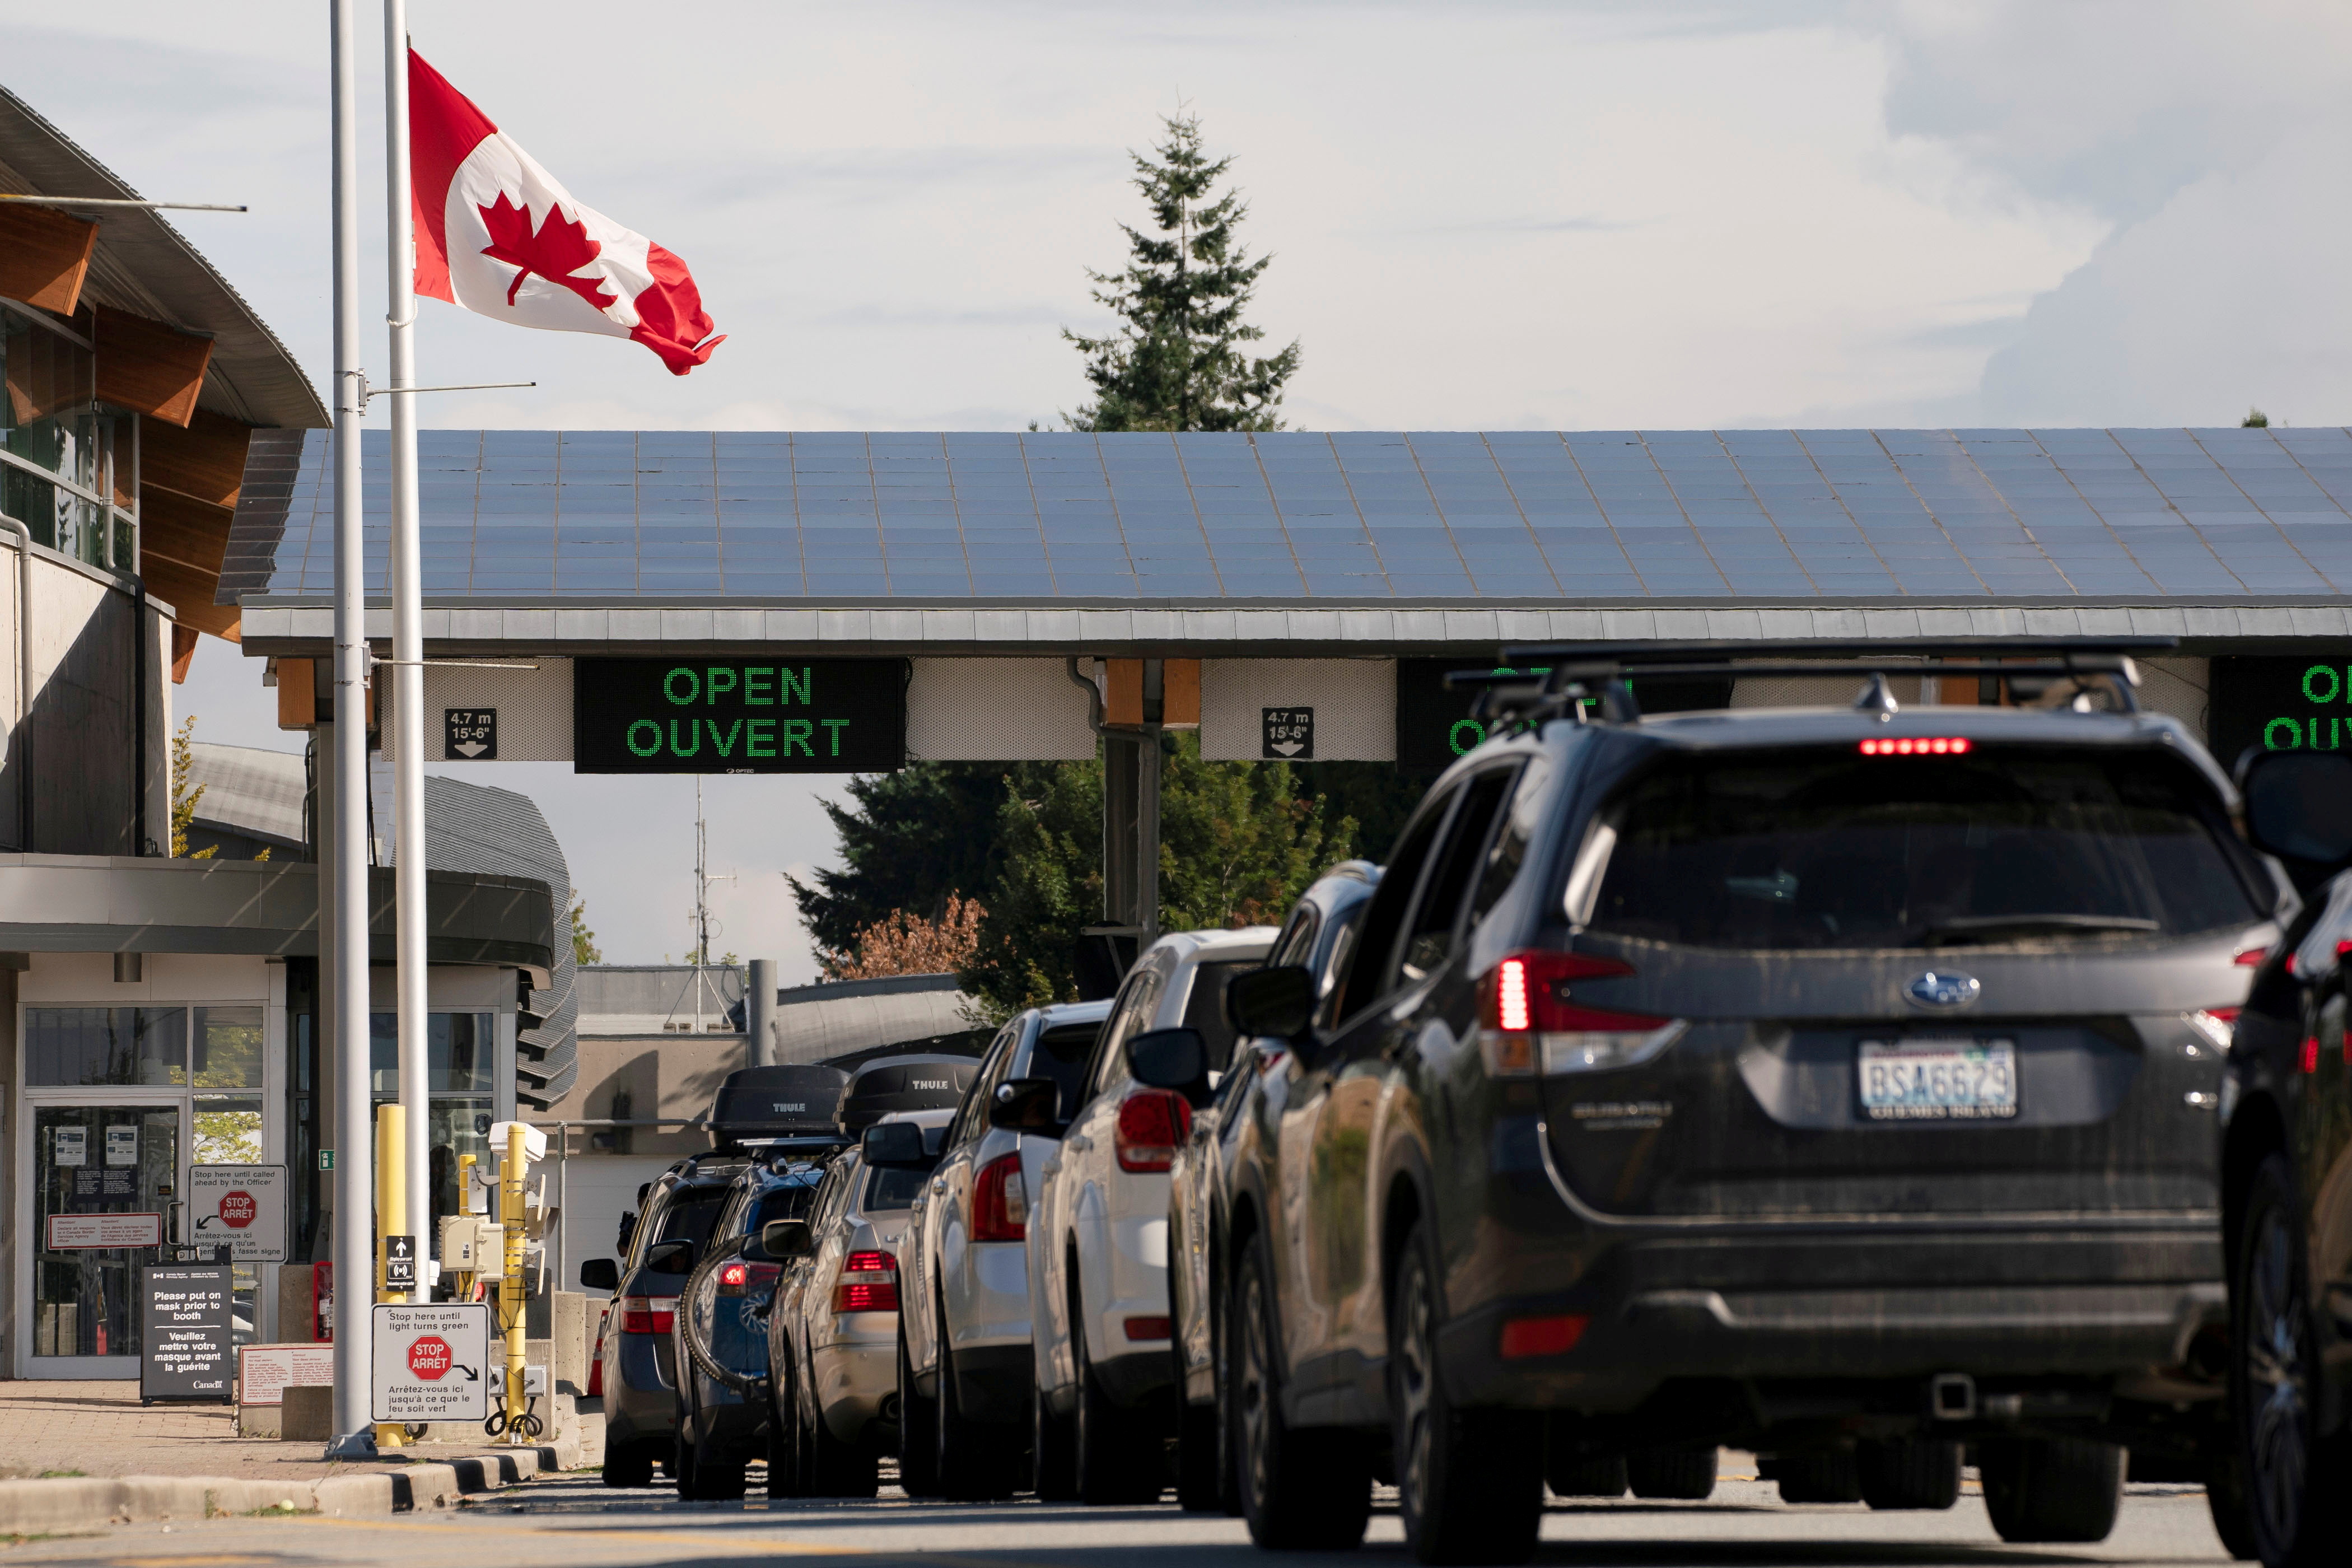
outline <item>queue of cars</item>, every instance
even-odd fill
[[[2137,711],[2128,649],[2074,647],[2044,662],[1958,667],[1946,689],[1991,686],[2013,703],[1902,708],[1879,673],[1851,707],[1639,715],[1625,654],[1590,649],[1488,691],[1495,735],[1437,780],[1384,864],[1334,867],[1275,930],[1171,934],[1144,952],[1110,1004],[1034,1009],[1004,1026],[953,1110],[872,1127],[825,1167],[819,1194],[890,1177],[905,1184],[896,1223],[869,1193],[835,1250],[891,1287],[887,1391],[835,1440],[894,1452],[911,1494],[1150,1501],[1240,1512],[1262,1546],[1337,1548],[1361,1540],[1375,1482],[1394,1485],[1407,1542],[1424,1563],[1520,1562],[1532,1552],[1546,1496],[1706,1497],[1723,1446],[1748,1449],[1788,1501],[1949,1508],[1971,1464],[2004,1540],[2090,1542],[2113,1529],[2126,1478],[2202,1481],[2225,1543],[2281,1568],[2340,1548],[2352,1442],[2352,761],[2323,753],[2258,755],[2240,768],[2245,796],[2175,721]],[[841,1305],[779,1289],[769,1332]],[[822,1385],[798,1345],[774,1358],[776,1388]],[[810,1254],[788,1220],[768,1224],[789,1279]],[[1721,674],[1733,653],[1717,648],[1643,677]],[[667,1240],[676,1197],[645,1211]]]

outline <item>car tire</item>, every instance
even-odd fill
[[[1855,1458],[1863,1500],[1874,1510],[1939,1510],[1953,1508],[1960,1493],[1964,1457],[1963,1445],[1956,1441],[1927,1439],[1866,1441],[1859,1445]]]
[[[1077,1388],[1077,1409],[1075,1428],[1076,1482],[1078,1500],[1094,1507],[1157,1502],[1163,1486],[1164,1459],[1160,1447],[1137,1414],[1118,1406],[1094,1373],[1087,1342],[1077,1275],[1074,1265],[1070,1272],[1070,1342]]]
[[[1075,1436],[1070,1419],[1054,1414],[1045,1390],[1041,1382],[1032,1386],[1032,1463],[1034,1489],[1041,1502],[1066,1502],[1077,1500],[1076,1464]]]
[[[1988,1439],[1979,1445],[1979,1467],[1988,1514],[1997,1532],[2005,1542],[2086,1543],[2102,1541],[2113,1531],[2122,1500],[2127,1452],[2116,1445],[2078,1438]]]
[[[898,1375],[899,1397],[898,1465],[901,1489],[911,1498],[938,1496],[940,1491],[938,1469],[938,1412],[936,1400],[919,1394],[902,1322],[898,1338]]]
[[[2221,1452],[2207,1456],[2205,1488],[2210,1515],[2218,1536],[2234,1561],[2258,1561],[2260,1553],[2251,1521],[2251,1500],[2245,1484],[2242,1462],[2236,1452],[2233,1428]]]
[[[1712,1496],[1717,1478],[1718,1454],[1715,1445],[1638,1447],[1629,1451],[1624,1458],[1627,1485],[1634,1497],[1646,1500],[1701,1500]]]
[[[1538,1415],[1523,1411],[1455,1408],[1448,1396],[1440,1367],[1438,1340],[1444,1319],[1434,1245],[1426,1222],[1416,1223],[1397,1261],[1390,1307],[1389,1383],[1400,1513],[1407,1544],[1420,1562],[1433,1564],[1517,1563],[1534,1554],[1543,1510],[1543,1434]]]
[[[772,1500],[800,1497],[803,1493],[796,1426],[792,1419],[788,1378],[779,1378],[772,1383],[767,1458],[767,1496]]]
[[[805,1412],[800,1430],[805,1448],[804,1471],[808,1478],[809,1495],[818,1497],[870,1499],[878,1491],[878,1470],[876,1456],[862,1452],[835,1436],[820,1408]]]
[[[1371,1480],[1360,1436],[1344,1429],[1293,1429],[1282,1416],[1277,1346],[1281,1342],[1266,1269],[1255,1247],[1240,1261],[1229,1320],[1235,1331],[1234,1376],[1236,1485],[1252,1540],[1259,1548],[1274,1550],[1344,1550],[1360,1545],[1370,1513]]]
[[[967,1420],[963,1415],[944,1313],[940,1317],[939,1393],[936,1404],[935,1477],[940,1495],[947,1500],[971,1502],[994,1500],[1013,1496],[1017,1479],[1019,1444],[1015,1436],[994,1426]]]
[[[2317,1426],[2326,1375],[2309,1297],[2302,1213],[2291,1165],[2284,1154],[2273,1154],[2256,1168],[2237,1230],[2240,1240],[2231,1277],[2229,1402],[2234,1416],[2236,1451],[2245,1487],[2245,1534],[2266,1568],[2303,1568],[2322,1561],[2339,1562],[2352,1509],[2345,1496],[2352,1472],[2352,1439],[2321,1437]]]
[[[1774,1458],[1775,1479],[1781,1500],[1787,1504],[1850,1504],[1863,1500],[1862,1483],[1857,1460],[1852,1453],[1833,1451],[1780,1453]]]
[[[1565,1499],[1621,1499],[1631,1489],[1627,1457],[1621,1453],[1592,1453],[1564,1449],[1553,1452],[1547,1459],[1546,1485],[1554,1495]]]
[[[709,1463],[699,1457],[698,1446],[689,1441],[682,1426],[677,1436],[675,1469],[678,1495],[682,1500],[731,1500],[742,1498],[748,1489],[745,1466]]]
[[[1216,1480],[1220,1510],[1228,1517],[1241,1518],[1244,1512],[1239,1481],[1237,1430],[1234,1415],[1232,1342],[1230,1336],[1230,1289],[1216,1289],[1225,1282],[1214,1275],[1208,1309],[1211,1319]]]
[[[1223,1501],[1219,1468],[1218,1412],[1215,1404],[1181,1403],[1176,1458],[1176,1490],[1179,1508],[1191,1512],[1223,1513]],[[1181,1400],[1181,1375],[1177,1385]]]
[[[614,1488],[643,1488],[652,1486],[656,1461],[655,1454],[646,1445],[631,1444],[607,1451],[602,1471],[603,1485]]]

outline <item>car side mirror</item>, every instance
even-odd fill
[[[2252,752],[2238,766],[2248,837],[2257,848],[2288,861],[2333,868],[2352,858],[2352,758],[2337,752]]]
[[[618,1268],[614,1259],[603,1258],[583,1261],[579,1273],[580,1283],[585,1289],[608,1293],[617,1291],[620,1282]]]
[[[1141,1032],[1126,1043],[1128,1064],[1132,1076],[1145,1086],[1179,1092],[1197,1105],[1206,1099],[1208,1091],[1208,1063],[1205,1045],[1197,1030],[1181,1026]]]
[[[653,1272],[682,1275],[691,1271],[697,1252],[692,1243],[685,1240],[674,1240],[656,1244],[647,1249],[644,1261],[644,1268]]]
[[[1059,1139],[1066,1128],[1059,1117],[1060,1085],[1051,1078],[1031,1078],[1008,1080],[999,1085],[988,1107],[988,1121],[993,1128]]]
[[[926,1157],[924,1129],[912,1122],[883,1122],[864,1129],[861,1143],[861,1159],[866,1165],[884,1169],[920,1170],[934,1163]]]
[[[1272,1037],[1292,1042],[1307,1033],[1318,1002],[1314,976],[1303,966],[1286,965],[1243,972],[1228,981],[1223,998],[1227,1019],[1240,1037]]]
[[[781,1219],[769,1222],[763,1226],[760,1236],[760,1247],[769,1258],[779,1261],[808,1256],[814,1249],[814,1235],[807,1221],[797,1219]]]

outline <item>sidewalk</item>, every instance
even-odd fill
[[[372,1462],[329,1463],[319,1443],[237,1437],[232,1406],[140,1403],[135,1382],[0,1382],[0,1536],[120,1519],[201,1517],[215,1513],[243,1513],[292,1503],[298,1510],[341,1514],[381,1514],[453,1505],[460,1497],[581,1465],[581,1443],[507,1448],[486,1437],[478,1443],[416,1445]]]

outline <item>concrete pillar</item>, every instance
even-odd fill
[[[774,1063],[773,1018],[777,997],[776,963],[772,959],[754,958],[749,961],[745,1006],[745,1017],[748,1045],[747,1066],[767,1066]]]

